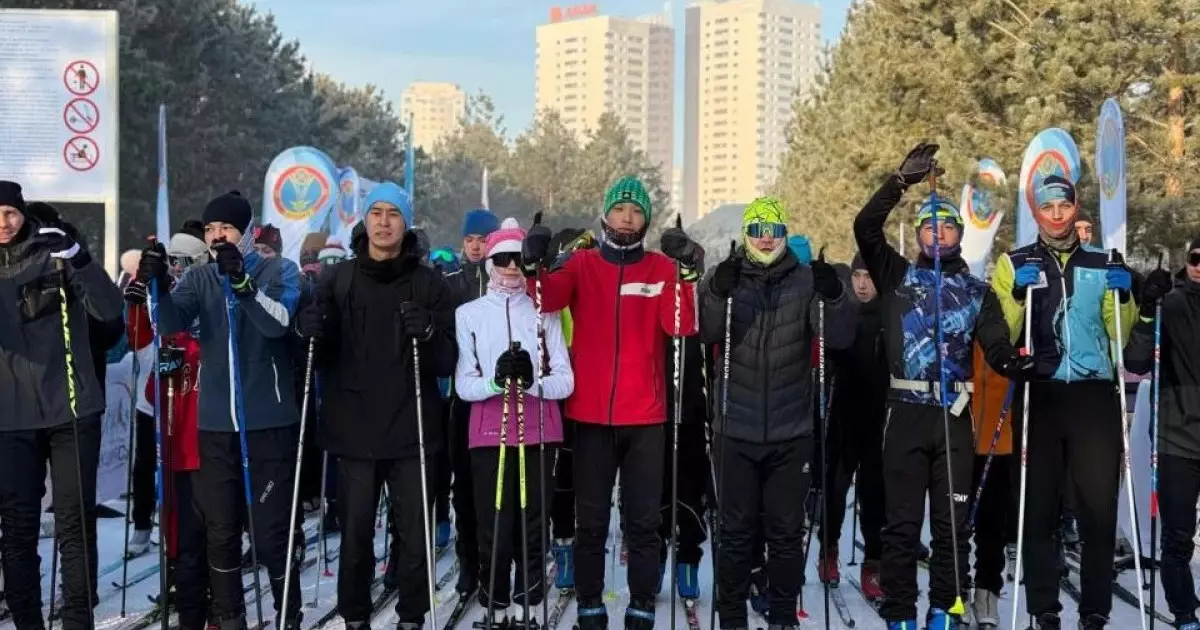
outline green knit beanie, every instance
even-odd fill
[[[615,205],[625,202],[630,202],[639,206],[642,210],[648,225],[652,215],[652,208],[651,199],[642,182],[634,176],[625,176],[612,185],[606,193],[604,204],[604,215],[607,216]]]

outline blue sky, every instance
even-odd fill
[[[458,84],[470,94],[482,90],[492,97],[512,137],[529,125],[534,104],[534,27],[547,21],[551,5],[578,3],[547,0],[342,0],[251,0],[251,4],[274,15],[285,38],[297,40],[313,68],[349,85],[377,84],[397,105],[402,88],[413,81],[446,81]],[[591,0],[603,14],[632,17],[664,11],[664,0]],[[826,41],[834,40],[843,27],[850,0],[818,0],[823,10],[823,30]],[[673,0],[672,13],[678,36],[677,57],[679,93],[681,89],[682,20],[686,0]]]

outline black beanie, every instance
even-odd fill
[[[195,219],[188,219],[183,222],[182,227],[179,232],[192,236],[204,242],[204,224],[202,221]]]
[[[860,252],[855,254],[851,264],[851,270],[867,270],[865,262]]]
[[[0,206],[11,206],[23,213],[26,211],[26,205],[23,196],[21,186],[14,182],[0,180]]]
[[[204,211],[202,219],[204,226],[216,222],[225,223],[233,226],[244,234],[249,226],[252,219],[252,209],[250,204],[239,192],[235,190],[217,197],[209,202]]]
[[[1187,252],[1190,252],[1196,249],[1200,249],[1200,236],[1196,236],[1190,241]]]

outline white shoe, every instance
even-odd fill
[[[129,541],[128,550],[128,556],[132,558],[146,553],[150,546],[150,540],[151,530],[135,530]]]
[[[981,630],[988,628],[994,628],[998,627],[1000,621],[999,616],[999,596],[991,591],[981,588],[977,588],[974,592],[974,599],[972,607],[974,612],[975,620]]]

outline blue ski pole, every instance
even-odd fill
[[[1149,606],[1151,630],[1155,627],[1156,597],[1156,571],[1155,555],[1158,519],[1158,454],[1160,381],[1162,299],[1158,298],[1155,306],[1153,368],[1152,412],[1151,457],[1150,526],[1150,547],[1151,557],[1150,586],[1151,594]],[[1162,270],[1163,256],[1160,252],[1158,264],[1158,268]]]
[[[973,530],[980,502],[987,480],[991,465],[994,459],[996,448],[1009,414],[1015,390],[1015,381],[1010,383],[1002,407],[998,424],[993,434],[981,474],[979,484],[976,490],[970,510],[967,523],[967,530]]]
[[[157,279],[151,279],[150,285],[151,297],[151,313],[153,340],[152,344],[153,350],[154,414],[154,424],[156,444],[156,498],[158,509],[160,542],[159,546],[160,584],[161,630],[167,630],[169,618],[168,609],[168,567],[166,562],[167,530],[167,514],[164,499],[163,440],[161,426],[161,340],[159,322],[159,283]],[[123,597],[128,589],[122,589]]]

